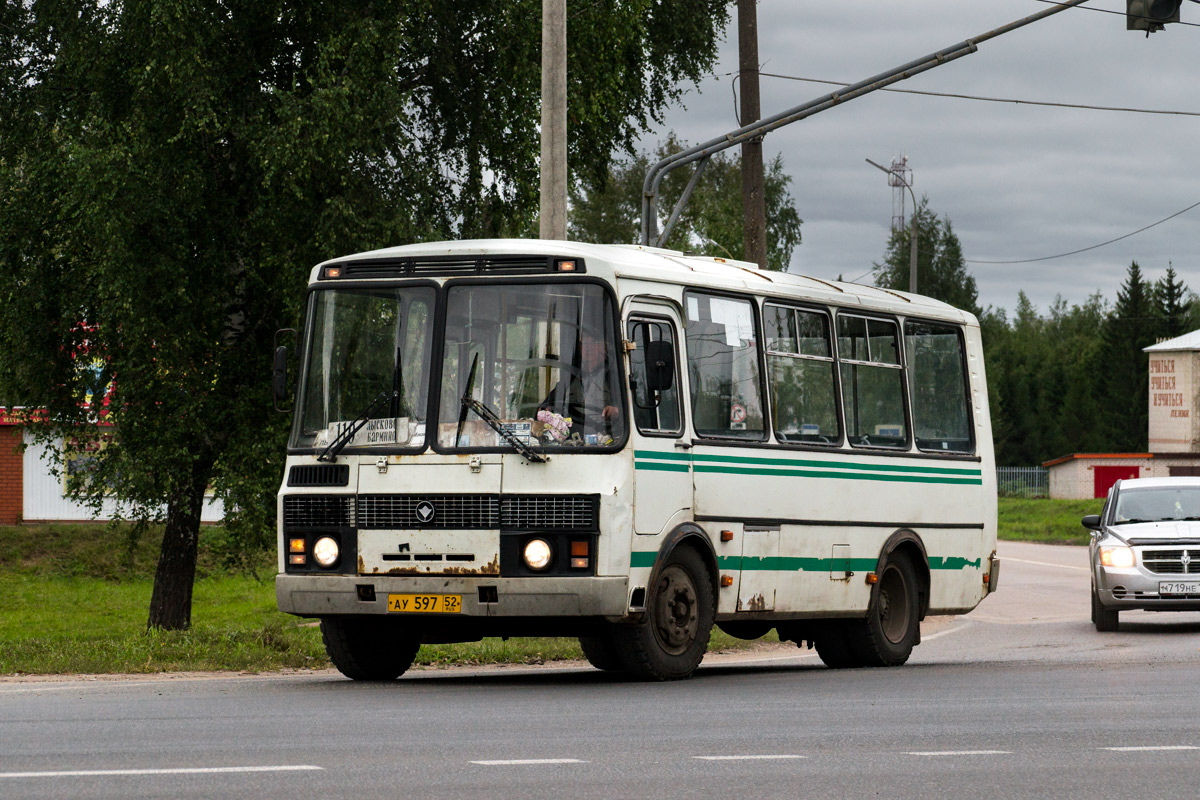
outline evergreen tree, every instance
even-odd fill
[[[1104,367],[1099,374],[1102,397],[1102,427],[1104,435],[1104,449],[1115,452],[1137,452],[1145,449],[1148,435],[1148,356],[1141,350],[1155,342],[1159,328],[1151,284],[1145,280],[1137,262],[1132,261],[1112,312],[1103,326],[1100,360]]]
[[[1191,313],[1194,304],[1193,296],[1186,285],[1178,277],[1174,270],[1173,265],[1169,264],[1165,275],[1155,283],[1153,293],[1153,302],[1155,313],[1159,320],[1159,337],[1165,339],[1175,338],[1190,331]]]

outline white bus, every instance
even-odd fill
[[[687,678],[702,661],[714,624],[733,636],[752,640],[768,633],[814,648],[830,667],[899,665],[908,659],[926,615],[965,614],[997,587],[995,472],[979,325],[972,315],[926,297],[757,269],[751,264],[651,248],[550,241],[489,240],[413,245],[349,256],[319,264],[311,273],[285,476],[278,496],[279,554],[276,594],[281,611],[318,620],[333,665],[354,680],[391,680],[409,668],[421,643],[474,641],[486,636],[576,636],[593,666],[659,679]],[[287,351],[276,352],[276,396],[287,396]]]

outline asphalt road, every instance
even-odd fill
[[[577,798],[692,797],[1194,797],[1200,784],[1200,725],[1195,711],[1200,650],[1200,614],[1123,613],[1121,633],[1099,635],[1090,624],[1085,550],[1001,543],[1001,589],[967,617],[927,619],[921,644],[906,667],[883,670],[828,671],[812,653],[784,646],[748,657],[710,656],[692,681],[666,684],[637,683],[582,667],[419,670],[390,685],[355,684],[331,673],[227,677],[185,676],[98,680],[0,681],[0,798],[264,797]]]

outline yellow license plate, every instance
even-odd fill
[[[388,612],[405,613],[459,613],[461,609],[461,595],[453,594],[388,594]]]

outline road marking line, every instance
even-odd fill
[[[1005,561],[1010,561],[1028,564],[1084,571],[1089,571],[1091,567],[1084,567],[1072,565],[1057,564],[1055,563],[1006,557],[998,560]]]
[[[299,771],[324,771],[323,767],[311,765],[297,765],[293,766],[257,766],[235,767],[184,768],[139,769],[97,770],[18,772],[0,773],[0,778],[78,777],[129,776],[198,774],[231,773],[249,773]]]
[[[572,764],[591,763],[583,760],[568,758],[563,759],[522,759],[500,760],[481,760],[471,761],[468,763],[490,766],[515,765],[537,765],[560,764]]]
[[[800,759],[806,759],[808,756],[792,754],[781,754],[773,755],[764,754],[760,755],[729,755],[707,756],[693,756],[694,759],[710,761],[762,760],[777,760]]]
[[[1159,751],[1177,751],[1200,750],[1200,747],[1190,746],[1137,746],[1111,747],[1101,748],[1109,751],[1126,752]]]
[[[925,756],[946,756],[969,755],[987,755],[1012,754],[1011,751],[991,750],[966,750],[962,751],[935,751],[913,752],[907,752],[906,755]]]

